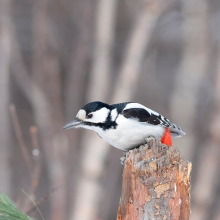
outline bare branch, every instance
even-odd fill
[[[37,135],[37,129],[35,126],[31,126],[33,127],[30,127],[30,131],[32,143],[32,153],[34,161],[33,164],[33,169],[31,177],[31,186],[28,194],[30,197],[34,197],[31,199],[35,199],[35,193],[39,184],[39,182],[41,171],[41,167],[42,167],[40,151],[39,143]],[[24,201],[24,205],[23,209],[25,210],[29,210],[31,208],[29,208],[32,204],[31,200],[27,198],[25,202]]]
[[[30,129],[31,138],[32,142],[32,149],[33,147],[32,153],[34,161],[34,164],[32,178],[32,186],[30,190],[29,195],[34,195],[37,188],[39,184],[39,182],[41,171],[42,166],[41,159],[41,152],[40,148],[37,134],[38,132],[36,127],[35,126],[31,126]]]
[[[30,176],[32,176],[33,164],[30,155],[28,151],[28,149],[24,141],[23,136],[21,130],[20,124],[18,118],[15,106],[12,104],[10,104],[9,108],[11,115],[14,128],[17,140],[22,154],[23,158],[25,161],[27,168],[29,172]]]
[[[35,202],[35,204],[37,204],[32,207],[27,211],[26,212],[27,216],[28,215],[35,211],[37,207],[41,206],[43,204],[47,201],[48,201],[48,198],[59,189],[60,189],[61,186],[57,187],[51,190],[51,192],[47,195],[42,196],[39,200],[39,201]]]

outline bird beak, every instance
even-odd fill
[[[69,123],[64,126],[61,130],[70,129],[76,127],[81,124],[82,124],[82,120],[81,120],[77,118],[75,119]]]

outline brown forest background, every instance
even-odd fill
[[[139,102],[162,114],[183,128],[187,135],[174,141],[174,145],[179,148],[183,157],[193,162],[191,200],[192,220],[220,220],[220,52],[220,0],[214,0],[18,0],[0,0],[0,189],[11,197],[22,209],[38,219],[41,219],[37,211],[32,209],[33,204],[22,191],[22,188],[35,200],[46,219],[95,220],[111,220],[116,218],[121,188],[122,166],[119,161],[122,152],[106,144],[93,132],[78,130],[61,131],[61,127],[74,118],[79,108],[88,102],[98,100],[113,104],[118,102],[131,101]]]

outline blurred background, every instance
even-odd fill
[[[220,0],[64,0],[0,0],[0,190],[8,194],[26,213],[38,219],[41,218],[34,205],[22,191],[22,188],[38,205],[45,219],[60,220],[115,220],[121,191],[122,167],[119,159],[123,153],[105,143],[93,132],[76,129],[61,132],[61,127],[73,119],[80,108],[89,102],[99,100],[110,104],[128,101],[138,102],[160,113],[184,129],[186,136],[174,140],[174,145],[178,147],[182,156],[193,163],[191,199],[191,220],[220,220],[220,214],[220,53]]]

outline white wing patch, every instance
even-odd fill
[[[118,115],[117,109],[116,108],[112,110],[111,113],[111,121],[115,121],[115,120]]]
[[[146,110],[151,114],[153,114],[157,116],[159,116],[159,113],[156,112],[138,103],[131,103],[127,104],[124,110],[126,109],[135,108],[142,108]]]

